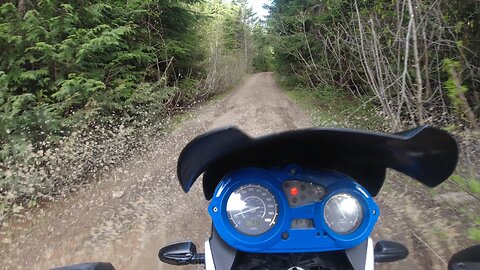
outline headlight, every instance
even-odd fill
[[[340,193],[331,197],[326,203],[324,209],[324,218],[329,228],[335,232],[339,234],[347,234],[351,233],[357,229],[362,222],[363,218],[363,209],[358,199],[351,195],[347,193]]]

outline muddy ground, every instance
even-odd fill
[[[275,83],[271,73],[260,73],[250,76],[236,89],[224,97],[194,110],[188,118],[167,135],[152,139],[150,151],[140,155],[128,163],[107,173],[100,180],[69,197],[46,205],[29,219],[18,217],[4,223],[0,230],[0,269],[46,269],[58,266],[88,261],[110,261],[119,269],[180,269],[158,263],[157,252],[160,247],[174,241],[192,239],[202,251],[204,241],[208,238],[210,229],[209,220],[200,184],[196,183],[189,195],[182,192],[176,178],[176,161],[181,150],[193,137],[211,129],[228,125],[236,125],[253,137],[272,132],[313,126],[310,116],[284,94]],[[403,241],[409,248],[412,254],[404,261],[382,266],[381,269],[446,269],[446,262],[451,253],[465,245],[464,238],[460,232],[466,229],[465,224],[455,218],[458,212],[447,208],[425,189],[397,174],[391,174],[382,194],[377,198],[382,214],[373,237]]]

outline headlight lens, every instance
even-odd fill
[[[362,222],[363,218],[363,209],[358,199],[351,195],[347,193],[340,193],[333,196],[326,202],[324,210],[324,218],[329,228],[335,232],[339,234],[347,234],[351,233],[357,229]]]

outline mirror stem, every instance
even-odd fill
[[[196,254],[192,257],[190,265],[191,264],[205,264],[205,254],[203,253],[198,253]]]

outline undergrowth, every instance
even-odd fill
[[[139,97],[142,101],[132,106],[131,113],[118,115],[114,114],[101,114],[94,112],[84,112],[95,115],[87,118],[77,118],[75,122],[66,124],[62,122],[62,127],[68,134],[54,138],[47,136],[44,140],[36,142],[35,146],[28,140],[20,140],[4,143],[3,150],[10,150],[10,155],[3,155],[0,165],[0,221],[10,213],[21,213],[24,208],[32,208],[37,206],[39,201],[52,200],[59,196],[67,196],[69,192],[74,191],[84,184],[90,181],[102,172],[112,168],[121,162],[129,158],[133,152],[143,149],[159,134],[164,133],[172,120],[177,119],[168,116],[182,111],[199,98],[200,92],[177,99],[180,91],[195,93],[198,89],[187,89],[180,86],[169,93],[172,97],[159,99],[159,95],[165,95],[164,89],[150,90],[150,96]],[[144,84],[138,87],[152,87]],[[158,95],[156,91],[164,92]]]
[[[374,130],[384,130],[388,128],[382,116],[382,112],[376,109],[370,100],[359,99],[355,97],[345,94],[345,92],[328,86],[320,86],[316,88],[309,88],[299,84],[294,84],[286,79],[277,77],[277,81],[279,81],[283,88],[287,90],[288,95],[306,109],[313,119],[314,125],[322,127],[329,127],[354,128]]]
[[[99,176],[131,158],[134,154],[155,147],[154,142],[160,135],[168,133],[188,117],[187,111],[206,100],[215,100],[234,87],[243,77],[244,73],[240,73],[235,76],[229,78],[229,85],[223,84],[218,89],[200,88],[201,82],[185,84],[180,84],[168,91],[164,88],[147,83],[142,83],[139,87],[142,93],[146,92],[151,94],[139,96],[137,100],[131,102],[130,112],[117,115],[114,110],[111,114],[94,114],[97,112],[83,112],[92,115],[88,118],[77,118],[75,122],[63,127],[70,133],[57,137],[47,136],[45,140],[37,142],[38,146],[34,146],[27,140],[14,141],[3,145],[4,149],[8,147],[16,150],[15,155],[5,155],[0,161],[0,222],[11,214],[22,214],[25,209],[37,207],[41,201],[50,201],[60,197],[65,197],[77,190],[84,185],[91,182]],[[126,109],[129,103],[122,108]]]

